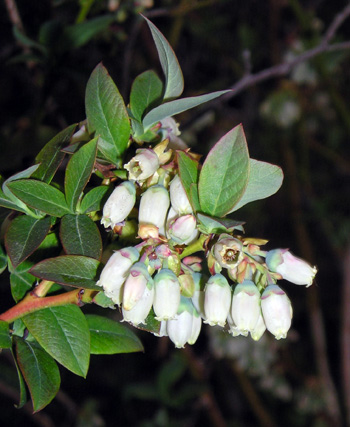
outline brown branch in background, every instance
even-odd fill
[[[343,261],[343,279],[342,302],[342,340],[341,344],[342,356],[342,377],[343,393],[346,412],[346,425],[350,426],[350,309],[349,311],[350,303],[350,246],[349,244]]]
[[[192,349],[188,345],[183,352],[185,356],[191,373],[194,378],[198,381],[205,385],[204,390],[200,397],[200,404],[206,411],[211,421],[213,426],[218,427],[227,427],[227,424],[222,414],[215,398],[214,394],[210,388],[207,383],[207,372],[205,367],[203,363],[196,356]]]
[[[18,10],[15,0],[5,0],[5,4],[7,9],[10,20],[14,26],[18,28],[19,31],[23,33],[24,29],[22,21],[20,16]]]
[[[260,398],[248,377],[238,365],[238,363],[234,360],[230,362],[230,366],[234,374],[235,375],[243,393],[249,403],[251,408],[255,415],[258,422],[261,427],[277,427],[277,425],[271,416],[267,411],[262,402]]]
[[[348,4],[341,12],[337,14],[331,23],[320,42],[317,46],[302,53],[290,61],[281,63],[270,67],[254,74],[246,73],[243,77],[230,87],[231,91],[212,101],[205,104],[206,106],[200,109],[199,113],[192,118],[191,122],[195,121],[209,110],[213,108],[221,105],[225,102],[233,98],[246,89],[259,83],[278,77],[282,77],[288,75],[293,68],[302,63],[310,60],[323,53],[350,49],[350,41],[341,42],[332,44],[330,43],[334,37],[336,32],[339,28],[350,15],[350,4]]]
[[[311,332],[318,375],[319,380],[322,387],[322,393],[325,404],[325,411],[332,423],[333,427],[341,425],[341,412],[337,392],[330,370],[327,352],[327,343],[325,333],[324,322],[320,304],[319,290],[316,286],[312,286],[307,293],[307,300]],[[297,177],[295,158],[287,140],[283,139],[282,151],[285,161],[285,169],[289,184],[289,190],[291,206],[291,221],[296,234],[296,238],[301,256],[312,263],[314,258],[311,240],[308,229],[303,219],[303,214],[301,204],[300,186]]]

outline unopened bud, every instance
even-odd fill
[[[270,271],[275,272],[279,274],[286,280],[295,284],[300,285],[307,285],[307,287],[311,285],[317,272],[317,268],[312,266],[302,259],[296,257],[286,249],[276,249],[268,252],[266,256],[266,263]]]
[[[148,315],[151,309],[153,303],[154,295],[154,289],[153,282],[149,282],[144,291],[141,297],[133,307],[133,308],[129,310],[125,310],[124,306],[122,306],[123,320],[127,321],[136,326],[142,323],[145,324]]]
[[[147,286],[153,281],[151,277],[148,272],[147,268],[144,263],[140,262],[136,262],[130,270],[129,274],[127,278],[124,286],[123,303],[123,308],[127,311],[132,309],[141,298]]]
[[[178,215],[182,215],[191,214],[193,211],[190,203],[180,178],[178,174],[173,179],[170,184],[170,195],[171,205]]]
[[[176,243],[181,244],[187,244],[196,237],[197,233],[196,233],[196,223],[197,225],[196,218],[192,215],[185,215],[179,217],[173,221],[172,221],[168,230],[169,235],[172,240]]]

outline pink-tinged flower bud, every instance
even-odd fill
[[[109,259],[102,271],[100,278],[96,285],[103,287],[105,293],[114,303],[119,305],[122,301],[123,290],[122,286],[125,281],[130,268],[139,258],[139,252],[133,247],[128,247],[114,253]]]
[[[190,299],[181,296],[181,302],[179,307],[178,312],[174,318],[167,321],[167,332],[169,337],[174,344],[178,348],[183,348],[186,343],[193,344],[196,340],[200,332],[201,324],[200,318],[193,305]]]
[[[296,257],[286,249],[276,249],[268,252],[266,256],[266,263],[270,271],[275,272],[279,274],[286,280],[295,284],[300,285],[307,285],[307,287],[311,285],[315,276],[317,272],[317,268],[312,266],[302,259]]]
[[[236,267],[241,259],[241,255],[243,247],[243,245],[240,240],[227,235],[227,237],[220,238],[218,242],[213,246],[212,252],[214,256],[216,261],[220,264],[221,267],[229,269]]]
[[[165,223],[166,217],[170,202],[169,195],[168,191],[163,186],[159,185],[154,185],[147,189],[143,194],[141,198],[139,210],[139,217],[138,217],[140,225],[143,224],[151,224],[155,226],[159,229],[159,234],[165,235]]]
[[[130,181],[125,181],[117,186],[109,197],[103,208],[103,216],[101,220],[101,224],[103,224],[105,228],[111,226],[112,228],[117,224],[125,220],[128,215],[129,215],[135,204],[136,198],[136,191],[134,183]]]
[[[180,179],[179,175],[175,175],[173,179],[170,184],[170,195],[171,205],[178,215],[192,214],[193,211],[184,188]]]
[[[157,154],[151,149],[140,149],[135,152],[138,154],[131,159],[129,163],[125,164],[124,167],[129,173],[129,179],[134,180],[139,182],[148,178],[156,172],[159,167],[159,160]]]
[[[243,283],[236,285],[232,298],[231,311],[232,318],[235,324],[240,331],[250,331],[254,330],[258,320],[260,312],[260,293],[254,282],[246,279]]]
[[[260,340],[260,339],[266,330],[266,326],[261,312],[260,310],[260,314],[256,325],[255,326],[254,330],[250,331],[251,336],[253,340],[257,341]]]
[[[178,310],[180,302],[180,285],[178,280],[175,274],[171,270],[163,269],[158,272],[154,278],[154,284],[155,292],[153,304],[153,308],[156,315],[156,319],[160,321],[163,320],[167,320],[173,318],[176,314]]]
[[[153,303],[154,295],[154,287],[153,282],[149,281],[141,297],[138,301],[133,307],[133,308],[129,310],[125,310],[124,306],[122,306],[123,320],[128,322],[136,326],[142,323],[145,324],[147,316],[150,312]]]
[[[222,274],[216,274],[210,277],[205,287],[204,311],[206,319],[204,322],[212,326],[217,324],[223,327],[225,326],[226,321],[229,311],[231,303],[231,288],[227,280]]]
[[[191,239],[195,238],[197,233],[193,236],[196,231],[196,224],[197,226],[196,218],[192,215],[185,215],[179,217],[170,223],[169,230],[168,228],[168,233],[170,237],[175,243],[182,244],[188,244],[187,242]]]
[[[127,311],[132,309],[142,297],[147,287],[153,280],[148,272],[147,268],[144,263],[140,262],[136,262],[130,270],[129,274],[125,282],[124,288],[123,299],[123,309]]]
[[[274,335],[276,339],[286,338],[287,333],[291,325],[292,313],[293,315],[291,303],[285,292],[277,285],[269,285],[264,291],[261,297],[261,307],[264,320],[267,329]]]

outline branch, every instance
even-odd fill
[[[323,53],[350,49],[350,41],[348,41],[330,44],[336,33],[339,28],[350,15],[350,4],[348,4],[341,12],[336,15],[321,40],[320,44],[315,47],[304,52],[297,56],[293,60],[286,62],[282,62],[259,72],[253,74],[248,71],[243,77],[230,87],[231,91],[212,101],[207,103],[205,107],[200,111],[198,115],[201,116],[209,110],[233,98],[246,89],[259,83],[276,77],[281,77],[287,75],[293,68],[302,63],[308,61],[317,56]]]
[[[35,292],[35,290],[31,292],[21,301],[19,303],[0,315],[0,320],[10,323],[30,313],[46,308],[70,304],[74,304],[80,306],[84,303],[88,303],[91,302],[97,290],[81,289],[74,289],[76,290],[57,295],[45,297],[39,297]]]

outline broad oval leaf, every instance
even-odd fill
[[[96,259],[100,259],[102,252],[102,242],[99,230],[93,220],[86,215],[67,215],[62,218],[60,226],[60,238],[66,254],[77,255],[82,255]]]
[[[20,180],[9,183],[8,186],[12,193],[26,204],[31,207],[46,213],[51,216],[60,217],[71,212],[68,207],[63,193],[56,188],[43,182],[29,179],[24,180]]]
[[[31,268],[30,273],[39,278],[75,287],[80,287],[90,289],[101,290],[101,288],[95,284],[99,277],[100,262],[93,258],[77,255],[65,255],[46,259],[40,262]]]
[[[158,52],[159,58],[165,78],[165,86],[164,99],[174,98],[179,96],[182,94],[184,87],[184,82],[182,72],[179,64],[175,54],[172,48],[162,33],[158,29],[150,20],[143,16],[147,23],[150,29]]]
[[[129,329],[125,326],[110,319],[96,315],[86,315],[87,322],[89,326],[91,339],[91,354],[109,354],[126,353],[142,351],[144,350],[141,342],[137,336]]]
[[[27,341],[17,337],[15,337],[15,344],[17,361],[26,383],[29,389],[32,398],[34,413],[42,409],[49,404],[58,392],[60,385],[60,375],[57,365],[52,357],[35,342]]]
[[[58,168],[65,156],[65,152],[61,151],[66,145],[68,145],[77,125],[73,124],[68,127],[60,132],[49,141],[42,149],[36,157],[36,162],[40,164],[39,168],[30,176],[46,183],[50,183]]]
[[[104,198],[105,194],[109,191],[109,187],[107,186],[99,186],[92,189],[88,192],[86,193],[81,202],[79,209],[78,209],[80,213],[87,213],[101,210],[101,204]]]
[[[36,219],[32,217],[24,215],[18,217],[13,220],[7,230],[5,237],[5,245],[9,256],[14,267],[16,267],[33,253],[40,245],[45,238],[50,228],[51,222],[50,216],[42,219]]]
[[[23,376],[19,367],[14,353],[14,349],[11,349],[11,351],[16,368],[17,373],[19,382],[20,390],[19,402],[18,403],[18,404],[14,406],[19,409],[23,407],[27,402],[27,392],[25,382]]]
[[[67,166],[65,176],[65,190],[66,200],[70,210],[74,213],[80,195],[85,187],[90,178],[95,162],[97,150],[97,144],[98,138],[95,138],[80,148],[70,159]]]
[[[215,217],[224,217],[236,205],[242,196],[246,188],[249,175],[249,155],[246,141],[242,126],[238,125],[218,141],[210,151],[204,163],[200,174],[198,187],[199,191],[199,199],[202,211],[205,213]]]
[[[120,160],[128,145],[130,134],[130,126],[128,114],[123,100],[117,88],[104,66],[100,62],[94,70],[87,84],[85,100],[86,113],[90,132],[95,132],[100,138],[98,143],[98,147],[104,158],[114,164],[119,164]]]
[[[44,349],[48,353],[58,362],[69,370],[79,376],[86,377],[89,365],[90,355],[90,335],[88,325],[84,315],[76,305],[69,305],[46,308],[27,315],[21,318],[30,332]]]
[[[167,102],[160,105],[147,113],[143,120],[143,125],[146,130],[156,123],[168,117],[173,116],[180,113],[188,110],[209,101],[214,99],[228,92],[230,90],[224,90],[198,96],[185,98]]]
[[[163,85],[162,82],[154,71],[148,70],[137,76],[132,85],[130,96],[130,107],[133,117],[140,123],[144,114],[147,110],[151,106],[156,102],[160,103],[163,89]]]
[[[253,159],[250,159],[250,173],[248,183],[245,191],[242,197],[230,212],[233,212],[237,210],[248,203],[269,197],[277,192],[281,186],[283,181],[283,173],[281,168],[275,165]]]

